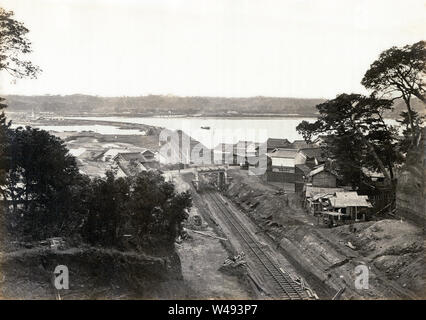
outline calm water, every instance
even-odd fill
[[[77,132],[90,131],[102,134],[128,135],[145,135],[146,132],[135,129],[122,129],[116,126],[110,125],[101,125],[95,124],[93,125],[63,125],[65,126],[57,125],[32,125],[33,127],[48,131],[65,132]],[[21,126],[16,124],[12,124],[12,129]]]
[[[181,130],[208,147],[213,147],[222,142],[227,143],[235,143],[241,140],[260,142],[264,142],[269,138],[285,138],[291,141],[304,138],[296,132],[296,127],[301,121],[306,120],[312,122],[316,120],[315,118],[278,117],[272,118],[213,118],[175,117],[67,117],[70,119],[78,119],[98,121],[106,121],[149,125],[167,128],[173,130]],[[67,131],[92,131],[107,134],[143,134],[145,133],[135,129],[121,129],[117,126],[111,125],[95,125],[57,126],[45,126],[39,127],[46,130]],[[395,120],[388,119],[387,123],[392,125],[396,124]],[[209,131],[200,127],[210,127]]]
[[[201,142],[208,147],[215,147],[219,142],[234,143],[243,140],[262,142],[269,138],[286,138],[291,141],[302,138],[297,132],[295,128],[302,120],[315,121],[315,118],[297,118],[293,117],[285,118],[207,118],[180,117],[178,118],[168,117],[72,117],[77,119],[120,122],[125,123],[143,124],[167,128],[173,130],[181,130]],[[210,127],[209,131],[200,127]]]

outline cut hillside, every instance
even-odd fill
[[[424,235],[422,229],[406,221],[394,220],[373,221],[353,224],[354,230],[348,225],[330,229],[318,226],[314,217],[304,212],[298,194],[281,194],[278,188],[269,185],[256,176],[250,176],[244,170],[228,170],[231,182],[226,194],[238,206],[270,237],[275,241],[291,264],[296,268],[314,290],[323,298],[331,298],[340,289],[345,288],[342,299],[386,299],[390,298],[409,299],[424,297]],[[368,266],[370,287],[367,291],[355,289],[355,267],[361,264]]]

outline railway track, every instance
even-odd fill
[[[235,231],[237,236],[242,240],[244,244],[249,250],[246,254],[250,254],[261,268],[266,276],[272,279],[274,292],[277,298],[295,300],[308,299],[307,293],[287,274],[283,272],[280,268],[264,250],[259,243],[236,216],[234,212],[225,204],[215,192],[207,192],[207,194],[223,217]]]

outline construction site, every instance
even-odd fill
[[[221,167],[215,172],[213,168],[197,170],[199,179],[195,179],[195,173],[180,173],[172,178],[185,188],[191,189],[194,195],[194,215],[189,219],[185,229],[188,235],[179,246],[184,247],[200,238],[207,242],[220,243],[229,256],[221,263],[214,261],[219,270],[226,275],[235,277],[249,295],[256,298],[277,299],[388,299],[392,298],[415,299],[424,295],[423,249],[423,234],[421,229],[406,221],[390,219],[349,224],[334,228],[318,227],[315,217],[307,214],[297,194],[281,194],[278,188],[264,183],[257,176],[249,176],[246,171],[234,168],[227,170],[227,176],[230,181],[226,187],[217,181]],[[357,265],[367,265],[369,270],[369,289],[358,290],[355,284]],[[200,261],[194,261],[194,264],[203,264],[211,258],[199,256]],[[209,281],[200,278],[198,282]]]

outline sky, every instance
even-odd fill
[[[360,84],[363,74],[382,51],[390,47],[410,44],[426,38],[426,0],[188,0],[0,0],[0,6],[15,13],[15,18],[23,22],[30,31],[27,37],[33,42],[33,52],[27,57],[44,70],[36,80],[12,80],[4,72],[0,74],[0,94],[87,94],[103,96],[136,96],[152,94],[187,96],[215,96],[238,97],[263,96],[311,98],[334,98],[338,93],[366,92]]]

